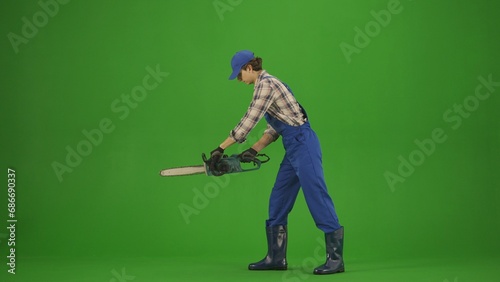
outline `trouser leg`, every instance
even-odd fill
[[[306,202],[317,227],[327,234],[339,229],[341,227],[335,210],[333,202],[327,190],[322,165],[322,158],[320,145],[315,133],[311,130],[304,130],[298,139],[298,144],[294,147],[295,151],[291,152],[292,159],[292,164],[298,174]]]
[[[287,225],[288,215],[292,209],[298,194],[300,187],[300,183],[295,171],[286,154],[280,166],[275,183],[270,196],[269,207],[269,217],[266,221],[266,226]]]

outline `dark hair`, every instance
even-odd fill
[[[256,57],[242,67],[242,69],[244,69],[249,65],[251,65],[253,70],[258,71],[262,70],[262,58],[258,57]]]

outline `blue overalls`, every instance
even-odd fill
[[[311,128],[308,119],[302,126],[291,126],[283,123],[266,112],[265,118],[270,125],[282,136],[282,140],[286,153],[280,166],[274,186],[271,193],[269,207],[269,217],[266,221],[266,226],[287,225],[288,215],[292,209],[301,186],[308,207],[317,227],[325,233],[333,232],[341,227],[339,223],[332,199],[328,193],[324,177],[322,165],[322,155],[319,141],[316,134]],[[305,110],[301,107],[305,116],[306,116]],[[290,88],[285,84],[285,85],[291,93]]]

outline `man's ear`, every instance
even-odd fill
[[[253,69],[252,65],[248,65],[246,68],[246,69],[248,72],[252,72],[253,70]]]

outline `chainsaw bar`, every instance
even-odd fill
[[[161,170],[160,173],[161,176],[180,176],[191,175],[202,174],[206,174],[206,170],[204,165],[200,165],[202,166],[190,166],[174,168]]]

